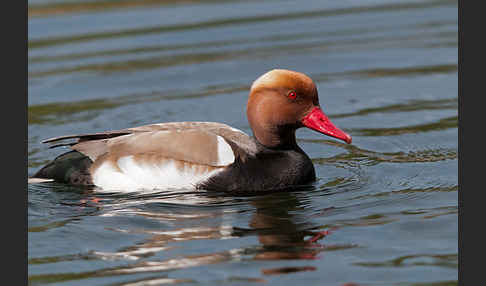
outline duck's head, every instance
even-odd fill
[[[342,140],[347,143],[351,143],[352,138],[334,125],[324,113],[320,107],[317,89],[312,79],[305,74],[293,71],[280,69],[275,69],[264,74],[254,81],[251,88],[247,106],[247,116],[254,135],[259,142],[264,145],[271,148],[288,146],[295,144],[295,130],[301,127],[306,127],[326,135]]]

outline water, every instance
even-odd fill
[[[189,1],[135,0],[105,1],[29,0],[28,97],[28,173],[32,174],[41,166],[65,150],[47,148],[39,141],[54,136],[119,129],[151,123],[188,120],[222,122],[250,133],[245,111],[249,85],[261,74],[275,67],[297,70],[310,75],[317,84],[322,107],[335,124],[353,136],[353,145],[347,145],[309,130],[298,130],[298,143],[313,160],[318,178],[313,185],[287,193],[236,197],[195,193],[188,190],[161,190],[155,193],[103,193],[51,183],[28,186],[28,275],[30,285],[297,285],[431,285],[457,285],[458,274],[457,79],[458,48],[457,1],[357,1]]]

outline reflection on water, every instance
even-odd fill
[[[132,263],[114,268],[107,268],[94,271],[80,273],[37,275],[30,276],[30,282],[55,282],[82,279],[93,277],[164,271],[232,261],[265,260],[315,260],[320,252],[357,247],[353,245],[327,245],[318,243],[332,232],[328,230],[313,230],[320,227],[307,223],[296,223],[294,218],[300,214],[290,212],[303,207],[294,193],[281,193],[263,196],[251,197],[248,201],[254,209],[250,219],[249,228],[238,228],[225,223],[212,227],[196,227],[178,228],[167,231],[154,229],[150,230],[138,229],[131,230],[127,229],[115,228],[108,230],[123,233],[141,233],[148,234],[148,238],[143,241],[131,246],[122,248],[114,253],[94,251],[84,254],[37,258],[28,260],[31,265],[76,260],[92,260],[96,259],[134,261]],[[168,204],[164,196],[147,200],[147,196],[142,194],[138,201],[129,200],[138,206],[126,207],[126,202],[106,203],[111,200],[110,195],[99,196],[94,194],[79,200],[78,208],[95,207],[100,210],[109,206],[110,211],[102,211],[101,216],[134,215],[148,218],[155,221],[169,221],[173,224],[190,220],[212,218],[220,216],[226,213],[237,211],[231,209],[232,204],[218,212],[210,213],[204,213],[176,214],[160,212],[157,204]],[[259,244],[243,248],[235,248],[220,252],[186,256],[165,260],[151,259],[158,253],[170,250],[176,246],[169,246],[173,242],[177,242],[214,239],[235,239],[248,236],[256,236]],[[302,271],[314,271],[317,267],[311,266],[296,267],[290,266],[275,268],[262,268],[261,273],[265,275],[281,274]],[[45,225],[37,228],[29,228],[29,232],[47,231],[51,225]],[[199,193],[200,200],[199,205],[205,199],[208,204],[214,200]],[[155,211],[141,210],[149,208],[154,205]],[[279,201],[278,207],[275,207],[275,200]],[[120,209],[120,204],[125,205]]]
[[[28,127],[28,174],[65,150],[46,148],[39,141],[54,136],[119,129],[158,122],[179,121],[218,121],[251,133],[245,114],[248,90],[257,76],[275,67],[298,70],[310,75],[317,85],[323,110],[337,125],[353,136],[353,144],[348,145],[307,130],[297,131],[297,141],[313,161],[318,179],[315,183],[284,193],[233,197],[225,195],[197,193],[187,190],[155,190],[151,192],[105,193],[53,183],[28,185],[28,265],[29,285],[163,285],[167,284],[238,285],[264,284],[286,286],[304,282],[311,285],[457,285],[457,219],[458,215],[457,144],[457,1],[448,0],[346,1],[274,1],[120,0],[29,0],[28,82],[29,86]]]
[[[39,4],[41,3],[34,3],[29,6],[28,13],[29,17],[44,17],[62,14],[86,12],[106,11],[112,9],[123,9],[150,6],[170,5],[179,4],[201,3],[199,0],[155,0],[122,0],[118,1],[85,1],[73,2],[55,1]],[[221,0],[207,0],[202,3],[222,2]]]
[[[358,244],[342,243],[326,243],[326,238],[344,227],[362,227],[387,224],[398,220],[404,215],[417,215],[424,218],[433,218],[440,215],[457,214],[457,207],[404,211],[399,213],[375,214],[349,220],[336,220],[331,224],[319,225],[303,216],[302,211],[308,208],[307,202],[318,192],[314,187],[283,193],[276,193],[262,196],[242,197],[237,198],[193,193],[188,197],[184,197],[190,193],[170,192],[161,192],[149,194],[135,193],[121,195],[117,193],[97,193],[93,190],[80,190],[77,198],[64,201],[60,203],[82,213],[66,220],[30,227],[29,232],[45,232],[80,220],[89,213],[102,217],[138,217],[152,222],[169,223],[174,226],[187,224],[187,227],[175,227],[168,230],[151,227],[145,229],[142,225],[129,228],[117,227],[106,227],[107,231],[125,234],[130,233],[147,235],[145,239],[130,246],[121,247],[114,252],[90,251],[82,254],[29,258],[29,265],[40,265],[74,261],[90,261],[99,260],[124,262],[116,267],[102,268],[94,271],[51,274],[29,275],[30,283],[46,283],[65,282],[98,277],[106,277],[144,273],[159,273],[159,275],[132,281],[129,283],[155,283],[164,284],[196,282],[190,279],[171,279],[165,275],[161,278],[160,273],[174,270],[235,261],[242,262],[255,260],[262,261],[312,261],[325,259],[326,253],[330,251],[340,251],[360,247]],[[214,252],[205,251],[197,255],[185,255],[163,260],[163,253],[172,251],[185,241],[196,241],[240,239],[245,237],[256,237],[256,244]],[[433,266],[457,268],[457,254],[434,255],[424,254],[404,256],[382,262],[358,262],[354,264],[363,267],[380,267]],[[260,273],[264,276],[299,272],[316,271],[320,268],[314,264],[296,266],[284,264],[279,267],[260,267]],[[247,227],[237,227],[224,220],[225,215],[237,215],[246,212],[250,213]],[[265,278],[237,277],[232,276],[229,280],[248,282],[265,282]],[[317,217],[335,214],[339,212],[334,206],[317,212]],[[191,222],[208,219],[214,222],[202,226]],[[178,205],[189,208],[185,211],[172,212]],[[339,187],[340,183],[330,182],[326,186]],[[218,206],[216,210],[207,211],[209,205]],[[449,191],[457,191],[457,186]],[[54,191],[58,184],[53,183]]]

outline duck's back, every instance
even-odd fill
[[[148,125],[120,130],[98,133],[62,136],[46,140],[45,143],[58,143],[70,139],[75,141],[55,145],[52,147],[69,146],[74,150],[58,157],[36,173],[33,177],[38,178],[49,178],[58,181],[72,184],[93,185],[106,189],[128,190],[143,188],[193,187],[220,172],[233,163],[237,157],[245,159],[255,153],[256,146],[252,138],[243,132],[221,123],[205,122],[173,122]]]

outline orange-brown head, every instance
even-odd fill
[[[307,127],[324,134],[351,143],[351,136],[342,131],[332,124],[320,107],[317,89],[312,79],[305,74],[293,71],[280,69],[274,69],[261,76],[253,83],[251,88],[247,106],[247,116],[251,127],[255,136],[259,142],[268,147],[275,147],[286,146],[295,144],[295,130],[301,127]]]

